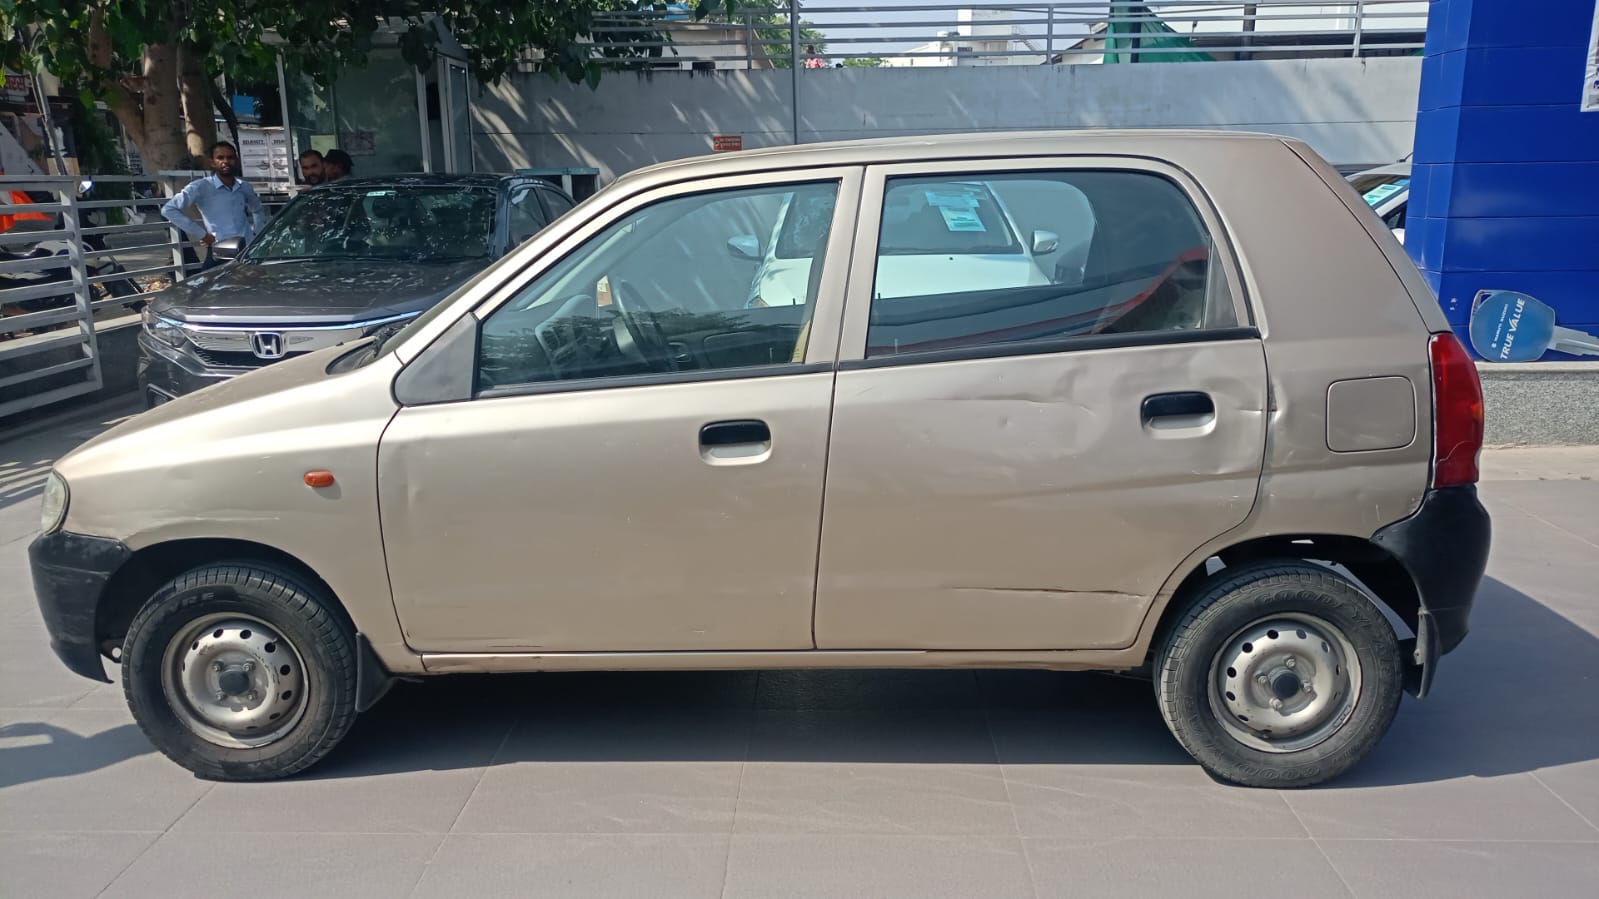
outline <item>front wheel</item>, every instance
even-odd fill
[[[1247,786],[1304,787],[1335,777],[1362,759],[1384,735],[1395,716],[1403,687],[1398,639],[1379,608],[1356,586],[1330,569],[1302,561],[1245,566],[1219,575],[1169,633],[1157,656],[1156,691],[1162,713],[1173,734],[1204,768],[1218,778]]]
[[[264,780],[292,775],[316,763],[346,735],[355,718],[356,669],[354,636],[331,602],[287,572],[250,563],[205,566],[182,575],[158,590],[131,623],[124,646],[122,675],[127,702],[141,729],[164,754],[203,778],[232,781]]]

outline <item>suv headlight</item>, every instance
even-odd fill
[[[69,494],[67,482],[53,469],[48,475],[45,482],[42,499],[41,528],[42,533],[49,534],[59,529],[64,521],[68,506]]]
[[[151,311],[150,307],[146,306],[141,312],[144,329],[156,340],[174,348],[180,348],[186,339],[182,328],[180,324],[172,320],[164,318]]]

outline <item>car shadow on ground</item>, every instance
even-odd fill
[[[306,779],[329,780],[529,762],[743,762],[1164,766],[1193,764],[1160,720],[1148,682],[1103,674],[1040,671],[904,670],[877,671],[799,670],[750,672],[616,672],[448,677],[398,685]],[[1432,697],[1405,701],[1394,727],[1370,758],[1327,789],[1370,787],[1521,773],[1599,758],[1599,707],[1582,690],[1599,668],[1599,638],[1512,587],[1490,578],[1480,591],[1471,635],[1458,651],[1445,658]],[[153,751],[131,723],[85,737],[50,725],[23,721],[0,728],[0,738],[48,737],[48,741],[0,749],[0,787],[91,772]]]
[[[869,671],[659,672],[460,676],[400,685],[359,722],[347,742],[309,775],[318,778],[360,777],[398,771],[530,762],[782,761],[838,763],[1112,765],[1192,765],[1159,716],[1148,682],[1102,674],[1040,671]],[[1468,640],[1444,660],[1432,696],[1422,701],[1406,698],[1394,727],[1370,758],[1328,788],[1362,787],[1513,774],[1599,758],[1599,704],[1584,700],[1580,688],[1599,667],[1599,638],[1524,594],[1490,577],[1482,586]]]

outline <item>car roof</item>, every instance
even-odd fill
[[[691,177],[711,177],[787,168],[860,165],[992,157],[1006,158],[1094,153],[1122,155],[1140,150],[1168,158],[1181,155],[1182,147],[1203,143],[1282,141],[1282,136],[1255,132],[1152,129],[987,132],[891,137],[749,149],[737,152],[698,156],[656,164],[626,174],[617,181],[668,180]]]

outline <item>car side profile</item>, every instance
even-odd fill
[[[1349,184],[1302,142],[1267,135],[1142,131],[947,135],[759,150],[659,165],[620,178],[399,331],[289,360],[156,408],[92,440],[55,464],[45,494],[43,532],[30,549],[35,588],[55,652],[72,671],[100,681],[116,662],[133,716],[158,749],[204,778],[250,780],[294,775],[321,760],[394,678],[458,673],[642,669],[1023,667],[1146,672],[1171,733],[1214,777],[1249,786],[1302,787],[1330,779],[1365,757],[1390,725],[1404,691],[1426,696],[1443,655],[1460,644],[1487,556],[1491,524],[1474,491],[1483,424],[1477,372],[1403,249]],[[1047,277],[1001,278],[977,257],[934,278],[896,263],[896,249],[969,236],[970,206],[931,203],[970,183],[1005,197],[1013,235],[1058,234],[1020,254]],[[797,202],[823,216],[791,241],[808,266],[801,303],[750,304],[764,259],[728,253],[728,240],[773,231]],[[897,217],[898,195],[954,213]]]

